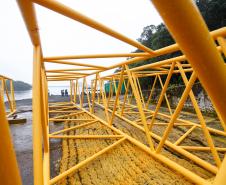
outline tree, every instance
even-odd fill
[[[210,31],[220,28],[226,25],[226,1],[224,0],[196,0],[197,7],[198,7]],[[150,25],[143,28],[143,31],[140,36],[137,40],[144,45],[154,50],[156,50],[170,45],[175,43],[175,42],[166,27],[163,23],[160,24],[156,26],[154,25]],[[176,52],[143,61],[128,65],[132,68],[146,64],[151,63],[152,63],[181,55],[181,52]],[[181,78],[179,78],[179,76],[174,75],[174,77],[170,80],[174,84],[179,84],[183,83]],[[140,83],[141,83],[141,86],[146,87],[146,82],[152,80],[154,80],[150,78],[146,78],[148,79],[142,79]],[[138,49],[133,52],[144,52],[142,51]]]
[[[196,3],[207,25],[210,31],[226,26],[226,1],[224,0],[196,0]]]

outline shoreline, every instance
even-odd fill
[[[49,98],[49,102],[53,102],[64,101],[68,101],[70,100],[70,96],[63,96],[63,97],[60,95],[50,95]],[[26,99],[16,100],[16,106],[19,111],[19,109],[22,105],[23,106],[31,106],[32,104],[32,98],[28,98]],[[6,109],[8,109],[9,108],[8,103],[8,101],[5,102]]]
[[[27,119],[26,123],[22,124],[10,124],[10,129],[14,147],[16,154],[17,159],[23,184],[28,185],[33,185],[33,154],[32,133],[32,100],[33,99],[29,98],[28,99],[16,100],[16,106],[17,110],[16,113],[18,117],[25,118]],[[64,101],[68,101],[70,100],[70,96],[66,97],[63,97],[59,95],[51,95],[53,96],[49,96],[49,102]],[[5,102],[6,108],[7,110],[8,108],[8,102]]]

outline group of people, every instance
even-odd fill
[[[66,88],[65,90],[61,90],[61,96],[68,96],[68,92]]]

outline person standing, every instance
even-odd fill
[[[61,96],[64,96],[64,90],[61,90]]]
[[[68,96],[68,92],[66,88],[65,91],[65,96]]]

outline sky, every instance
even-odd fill
[[[91,28],[38,5],[35,5],[40,33],[43,52],[44,56],[74,55],[83,54],[108,53],[127,53],[135,50],[135,48],[129,45]],[[78,0],[74,1],[68,0],[61,0],[60,2],[101,23],[123,34],[132,39],[136,40],[140,35],[144,27],[152,24],[157,25],[163,21],[149,0]],[[0,33],[0,74],[13,78],[15,80],[20,80],[32,84],[32,78],[33,48],[20,12],[15,0],[10,1],[2,1],[0,8],[0,22],[1,26]],[[84,62],[98,65],[109,66],[125,60],[125,58],[117,58],[115,59],[102,59],[76,60],[78,62]],[[46,68],[49,69],[65,68],[65,66],[54,64],[46,64]]]

